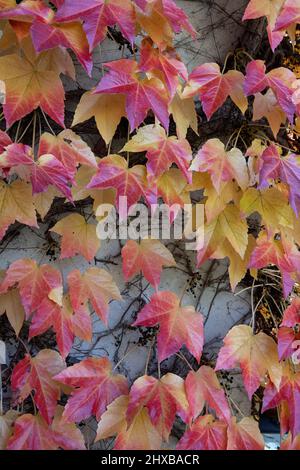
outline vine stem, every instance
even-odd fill
[[[127,352],[118,362],[114,367],[113,370],[116,370],[119,366],[125,359],[127,357],[139,347],[139,346],[137,343],[135,346],[128,351]]]
[[[228,52],[225,58],[224,64],[222,70],[222,72],[220,73],[224,74],[229,57],[234,56],[234,53],[230,51],[231,52]]]

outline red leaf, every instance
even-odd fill
[[[70,386],[75,387],[65,407],[63,415],[64,420],[68,422],[79,422],[93,415],[99,420],[109,404],[116,398],[121,395],[128,393],[128,388],[127,381],[124,376],[113,374],[110,361],[106,358],[100,358],[90,357],[73,366],[69,367],[61,373],[55,376],[55,380]]]
[[[228,435],[228,439],[227,450],[264,450],[265,445],[263,436],[260,432],[258,423],[252,418],[248,417],[243,418],[239,423],[234,416],[229,424],[227,433]]]
[[[212,415],[206,415],[199,417],[185,433],[177,445],[176,450],[226,450],[227,444],[227,424],[221,421],[215,421]]]
[[[133,326],[151,326],[160,325],[157,342],[158,346],[158,360],[161,362],[178,351],[179,351],[184,344],[199,363],[203,347],[203,318],[201,314],[195,311],[194,307],[190,306],[184,307],[180,307],[180,300],[173,292],[167,291],[161,291],[152,295],[150,302],[139,312],[138,317]]]
[[[132,240],[128,240],[126,244],[122,249],[123,269],[124,276],[127,281],[137,274],[141,271],[150,284],[157,289],[160,282],[160,278],[163,266],[175,266],[176,263],[172,255],[166,247],[158,240],[146,240],[141,240],[140,244]]]
[[[18,417],[14,425],[14,433],[9,440],[7,448],[9,450],[56,450],[58,446],[55,441],[53,433],[44,420],[40,415],[26,414]]]
[[[136,61],[126,59],[122,59],[104,64],[109,70],[104,76],[94,91],[96,93],[101,93],[122,94],[126,95],[126,109],[127,115],[130,125],[131,131],[138,127],[146,117],[149,109],[152,109],[155,115],[167,131],[169,123],[168,105],[170,101],[169,97],[162,82],[156,78],[141,78],[140,70]]]
[[[28,396],[33,389],[34,391],[34,401],[42,416],[49,425],[55,413],[55,409],[61,393],[59,384],[53,380],[53,376],[59,373],[65,368],[65,364],[61,357],[56,351],[46,349],[41,351],[34,357],[28,355],[16,365],[13,371],[11,380],[12,390],[16,392],[20,402],[23,402]]]
[[[196,372],[191,371],[187,376],[185,383],[186,391],[189,404],[189,421],[195,420],[202,412],[206,402],[208,406],[216,411],[218,417],[229,423],[231,418],[231,414],[225,393],[219,382],[215,372],[211,367],[203,366]]]
[[[275,27],[275,31],[288,29],[290,26],[295,24],[300,23],[300,8],[299,1],[297,0],[286,0],[282,9],[279,16],[278,16]]]
[[[90,50],[93,50],[97,44],[105,39],[108,26],[112,27],[118,25],[123,35],[133,44],[135,35],[135,18],[133,6],[131,0],[87,0],[83,3],[79,0],[65,0],[59,9],[55,17],[56,21],[68,21],[82,19],[84,22],[84,29],[87,35],[88,41],[90,46]]]

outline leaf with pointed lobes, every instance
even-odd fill
[[[16,261],[11,264],[6,272],[5,278],[0,285],[0,294],[4,294],[12,288],[18,287],[22,303],[26,313],[27,320],[33,312],[39,307],[46,297],[59,305],[62,305],[62,295],[63,289],[61,273],[57,269],[50,265],[45,264],[40,266],[34,260],[25,258]]]
[[[125,95],[104,94],[96,95],[90,91],[83,94],[76,109],[73,122],[72,127],[93,117],[95,117],[96,124],[99,132],[107,146],[111,141],[115,134],[117,127],[120,122],[122,117],[126,117],[125,102]]]
[[[93,168],[97,168],[97,162],[93,153],[87,144],[77,135],[69,129],[63,131],[57,136],[47,133],[43,133],[40,139],[38,154],[39,156],[47,154],[53,155],[64,166],[70,177],[74,178],[77,168],[79,164],[85,165]]]
[[[124,376],[113,373],[111,363],[108,358],[103,358],[89,357],[62,372],[55,376],[55,380],[74,388],[68,400],[63,413],[63,417],[66,422],[79,422],[94,415],[99,422],[108,405],[118,397],[128,393],[128,385],[127,380]]]
[[[96,175],[95,174],[87,187],[89,189],[107,189],[111,188],[116,190],[117,194],[117,205],[121,219],[127,218],[127,210],[136,204],[143,195],[147,201],[148,197],[148,184],[147,180],[146,169],[144,165],[136,165],[131,168],[128,168],[128,164],[125,159],[118,155],[111,155],[100,160],[98,167],[98,171]],[[127,206],[123,208],[123,204],[120,204],[120,198],[123,196],[127,197]]]
[[[118,94],[122,94],[126,96],[126,111],[130,126],[131,131],[135,130],[145,119],[149,110],[152,109],[154,114],[162,124],[167,131],[169,124],[168,105],[170,101],[167,91],[162,81],[155,77],[150,78],[144,77],[145,73],[140,71],[139,66],[137,62],[129,59],[123,59],[104,64],[108,69],[108,73],[105,74],[96,88],[92,93]]]
[[[9,321],[17,336],[19,336],[20,331],[23,325],[25,318],[25,313],[24,308],[21,301],[20,295],[17,289],[11,289],[6,293],[0,295],[0,316],[5,313]],[[5,272],[0,272],[0,285],[5,276]]]
[[[63,47],[71,49],[76,55],[79,61],[89,76],[91,76],[93,65],[92,55],[89,50],[89,45],[82,26],[79,22],[75,22],[63,24],[58,24],[55,19],[51,22],[47,22],[36,20],[33,23],[30,30],[32,39],[36,52],[39,53],[57,47]]]
[[[53,51],[47,51],[40,54],[36,55],[33,49],[29,47],[26,51],[26,60],[17,54],[13,54],[0,57],[0,80],[4,81],[6,88],[6,102],[3,106],[3,110],[6,121],[7,127],[11,127],[13,123],[19,120],[31,112],[39,107],[55,121],[64,128],[64,101],[65,95],[62,83],[59,76],[60,70],[53,69]]]
[[[236,418],[232,416],[231,422],[229,423],[227,432],[228,438],[227,450],[264,450],[265,446],[263,435],[260,432],[258,423],[251,417],[247,417],[243,418],[240,422],[237,422]]]
[[[68,356],[73,344],[75,336],[73,321],[73,310],[70,303],[69,296],[64,296],[62,306],[60,306],[50,300],[45,298],[33,316],[32,319],[29,331],[29,340],[34,337],[42,334],[52,327],[56,335],[56,340],[59,351],[61,355],[64,359]]]
[[[14,427],[14,432],[9,440],[7,448],[9,450],[55,450],[59,449],[70,450],[85,450],[84,437],[74,423],[65,423],[62,418],[62,407],[58,406],[56,410],[55,416],[51,426],[48,425],[40,414],[36,415],[26,414],[19,417],[16,421]]]
[[[291,303],[284,312],[282,322],[278,331],[278,352],[280,360],[285,359],[292,356],[295,351],[294,342],[300,339],[300,334],[297,330],[299,324],[300,326],[300,298],[295,296]]]
[[[270,88],[264,95],[260,93],[256,93],[253,108],[253,119],[254,121],[262,119],[264,116],[268,121],[271,129],[275,138],[276,138],[278,133],[280,129],[281,124],[285,124],[287,118],[285,112],[281,109],[273,92]]]
[[[224,210],[213,220],[209,223],[204,223],[204,243],[197,253],[197,261],[198,267],[205,262],[205,261],[214,257],[214,253],[217,251],[224,241],[228,241],[231,246],[242,259],[244,259],[248,244],[248,227],[245,219],[238,208],[232,204],[228,204]]]
[[[260,385],[265,379],[267,372],[273,383],[279,386],[282,374],[282,370],[278,360],[277,346],[273,339],[261,331],[256,335],[252,333],[252,328],[246,325],[240,325],[232,328],[224,339],[224,345],[219,352],[215,371],[223,369],[228,370],[232,369],[239,365],[241,367],[244,384],[250,400]]]
[[[263,153],[261,157],[262,164],[259,176],[259,188],[264,188],[269,186],[269,180],[274,180],[279,178],[280,180],[288,185],[289,189],[289,197],[290,203],[296,215],[298,215],[300,208],[300,192],[298,188],[300,183],[300,166],[296,154],[290,154],[285,157],[281,157],[277,146],[272,143]]]
[[[188,79],[188,73],[186,67],[174,50],[170,48],[163,52],[153,46],[152,41],[147,38],[142,41],[140,64],[140,69],[146,73],[154,74],[158,73],[158,78],[162,78],[171,97],[173,98],[180,83],[180,78],[186,82]]]
[[[114,450],[156,450],[160,449],[162,440],[160,434],[149,418],[149,413],[147,408],[141,408],[135,416],[131,425],[127,426],[126,414],[128,406],[129,397],[123,394],[112,402],[102,416],[98,426],[96,442],[116,435],[116,438],[114,442]]]
[[[13,370],[11,382],[13,392],[17,394],[18,403],[22,403],[28,396],[33,389],[34,395],[33,399],[42,416],[49,425],[52,421],[55,412],[56,406],[61,394],[61,387],[52,377],[61,372],[65,367],[65,363],[61,357],[56,351],[45,349],[38,353],[34,358],[27,354],[24,358],[18,363]]]
[[[207,414],[198,418],[185,433],[175,448],[178,450],[226,450],[227,446],[227,425],[224,421],[216,421],[212,415]]]
[[[229,423],[231,418],[231,414],[225,393],[218,380],[216,373],[211,367],[205,366],[201,366],[196,372],[192,371],[187,375],[185,382],[185,386],[187,397],[189,404],[189,412],[188,419],[190,423],[196,419],[203,411],[205,404],[214,409],[219,419],[221,419]]]
[[[71,303],[74,311],[80,315],[80,313],[88,312],[88,302],[90,302],[95,312],[103,322],[107,325],[108,319],[108,305],[111,300],[121,301],[122,299],[118,288],[111,275],[106,270],[95,267],[88,268],[82,275],[77,269],[69,273],[68,277],[68,281]]]
[[[196,67],[190,75],[187,85],[183,93],[183,98],[188,98],[197,95],[199,95],[204,112],[209,120],[212,116],[224,103],[229,95],[232,100],[241,111],[243,114],[247,110],[248,102],[243,92],[244,76],[241,72],[235,70],[231,70],[224,74],[220,72],[220,67],[215,63],[207,63]]]
[[[146,156],[148,160],[147,167],[149,178],[154,177],[159,177],[169,169],[174,162],[181,171],[190,184],[193,176],[189,170],[190,163],[192,159],[192,151],[190,145],[186,139],[178,139],[174,136],[168,137],[165,131],[161,126],[151,125],[147,125],[139,129],[136,134],[122,149],[123,152],[142,152],[147,151]]]
[[[286,30],[293,26],[296,26],[300,21],[300,5],[298,0],[286,0],[280,13],[277,19],[275,27],[275,31]]]
[[[273,52],[282,40],[284,36],[284,31],[280,32],[275,30],[275,26],[277,18],[280,12],[285,0],[250,0],[243,16],[243,20],[247,20],[256,19],[262,17],[267,17],[268,24],[267,29],[268,36],[271,47]]]
[[[182,173],[178,168],[172,168],[166,172],[158,178],[157,183],[157,194],[164,200],[165,204],[176,209],[175,205],[177,205],[181,208],[183,208],[185,204],[190,204],[191,200],[190,198],[190,194],[186,180]],[[175,219],[178,211],[176,210],[174,215],[171,217],[171,221]]]
[[[132,425],[135,418],[145,406],[148,410],[150,419],[152,423],[158,431],[164,441],[168,441],[175,418],[176,413],[185,421],[187,416],[188,405],[184,385],[184,380],[180,377],[172,373],[168,373],[159,380],[153,377],[146,375],[138,378],[133,384],[130,391],[128,407],[126,415],[128,426]]]
[[[111,27],[118,25],[123,35],[133,45],[135,34],[135,14],[132,2],[129,0],[85,0],[84,4],[79,0],[65,0],[58,10],[55,19],[58,22],[69,22],[73,20],[83,20],[83,27],[87,37],[91,51],[101,42],[105,39],[107,32],[107,27]]]
[[[159,285],[161,273],[164,266],[176,266],[176,263],[171,253],[159,240],[143,239],[140,244],[133,240],[128,240],[126,244],[122,249],[123,271],[126,281],[130,280],[135,275],[141,271],[148,282],[157,289]]]
[[[2,154],[6,148],[8,146],[13,143],[13,142],[10,137],[7,133],[1,130],[0,131],[0,154]]]
[[[87,223],[84,217],[79,214],[72,214],[58,221],[51,230],[52,231],[62,236],[61,249],[61,259],[70,258],[80,253],[87,261],[92,261],[94,258],[100,247],[100,241],[97,236],[96,231],[96,225],[92,223]]]
[[[296,77],[294,73],[288,69],[283,67],[272,69],[270,72],[266,73],[266,67],[264,61],[260,60],[253,60],[247,65],[246,74],[244,85],[244,91],[247,96],[252,95],[264,91],[264,89],[268,87],[272,90],[276,97],[277,101],[281,108],[287,116],[290,122],[294,123],[294,115],[296,112],[296,106],[293,102],[292,98],[295,91],[294,86],[296,79]]]
[[[198,119],[196,111],[194,99],[192,98],[183,98],[182,93],[182,87],[178,87],[177,92],[174,96],[169,106],[169,113],[172,114],[174,120],[176,124],[176,132],[179,139],[186,138],[189,127],[191,127],[194,132],[198,135]]]
[[[244,190],[249,186],[249,175],[245,157],[239,149],[234,148],[227,152],[223,143],[218,139],[213,138],[207,141],[198,152],[190,168],[193,171],[207,172],[211,175],[212,182],[217,192],[220,192],[222,183],[228,181],[235,179],[241,188]]]
[[[300,372],[294,373],[287,370],[280,383],[279,387],[274,387],[272,383],[268,384],[265,390],[262,409],[262,413],[270,409],[275,408],[280,405],[282,406],[287,405],[284,419],[281,419],[281,433],[284,434],[290,430],[293,440],[300,432],[300,420],[299,411],[300,389]]]
[[[136,321],[132,326],[147,326],[151,327],[157,325],[160,327],[157,340],[158,348],[158,360],[161,362],[177,352],[185,345],[189,351],[199,363],[202,354],[203,344],[203,318],[201,314],[195,311],[194,307],[190,306],[182,307],[179,299],[176,294],[170,291],[160,291],[152,295],[150,302],[139,313]]]
[[[19,180],[16,180],[10,184],[6,184],[4,181],[0,181],[0,240],[3,238],[9,226],[16,221],[32,227],[38,227],[35,208],[32,193],[32,188],[30,184]]]

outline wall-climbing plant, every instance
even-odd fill
[[[164,361],[185,346],[199,365],[184,378],[172,373],[140,376],[130,387],[125,376],[120,375],[107,357],[88,357],[73,365],[67,365],[75,336],[89,342],[92,337],[91,309],[107,325],[110,300],[121,301],[119,289],[109,272],[96,266],[84,271],[72,270],[65,280],[55,264],[39,264],[33,259],[17,259],[0,275],[0,314],[6,314],[18,340],[21,329],[28,328],[27,342],[20,339],[23,356],[14,366],[9,378],[12,397],[10,409],[0,409],[0,449],[85,449],[85,443],[78,425],[94,416],[98,422],[97,441],[115,436],[114,449],[158,449],[169,439],[176,414],[187,426],[177,445],[177,449],[264,449],[264,442],[257,423],[251,416],[236,418],[218,378],[217,371],[241,368],[245,388],[250,399],[260,386],[264,387],[263,410],[278,408],[284,449],[295,449],[300,447],[300,370],[295,357],[295,342],[299,339],[300,307],[297,286],[300,280],[299,223],[300,201],[300,86],[296,71],[280,66],[267,67],[263,60],[252,58],[247,51],[240,50],[227,56],[223,69],[216,62],[198,65],[190,74],[173,47],[174,36],[183,30],[195,37],[196,33],[185,13],[171,0],[22,0],[0,0],[1,39],[0,66],[3,129],[0,133],[0,237],[6,237],[10,226],[16,222],[38,228],[55,200],[61,198],[75,206],[73,212],[57,222],[50,230],[61,236],[61,259],[81,255],[90,262],[100,247],[95,224],[97,207],[103,202],[118,204],[119,196],[127,196],[129,206],[143,199],[146,204],[162,201],[184,205],[195,191],[202,192],[202,200],[192,203],[205,205],[204,242],[197,254],[198,267],[207,260],[229,258],[230,281],[233,290],[249,270],[254,278],[262,267],[277,266],[281,274],[284,295],[289,305],[274,336],[258,330],[253,314],[252,324],[234,326],[226,336],[214,369],[200,363],[204,340],[202,315],[191,306],[182,305],[180,295],[159,289],[162,268],[176,264],[170,251],[158,240],[128,241],[122,249],[123,271],[126,281],[141,272],[156,291],[139,313],[133,326],[157,327],[156,342],[158,363]],[[73,126],[94,117],[100,134],[107,145],[107,156],[100,159],[74,131],[65,127],[63,75],[76,79],[71,50],[90,77],[93,67],[93,50],[109,35],[114,40],[117,31],[133,56],[104,64],[105,72],[97,86],[83,94],[74,115]],[[244,21],[266,17],[268,37],[272,51],[288,36],[293,43],[300,18],[300,0],[250,0],[244,15]],[[243,125],[224,143],[216,136],[207,140],[194,156],[186,135],[189,128],[202,133],[194,97],[199,99],[207,122],[229,99],[244,117]],[[128,120],[128,140],[119,154],[111,154],[112,141],[122,117]],[[54,329],[57,344],[33,353],[29,341],[50,329]],[[78,202],[88,198],[94,200],[93,215],[85,218],[77,208]],[[242,134],[255,123],[258,130],[248,145]],[[259,226],[256,233],[250,230],[250,217],[259,213]],[[62,128],[59,133],[53,131],[52,121]],[[142,160],[132,157],[136,154],[143,154]]]

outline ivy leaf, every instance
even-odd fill
[[[62,293],[63,289],[62,284],[62,278],[60,273],[57,269],[50,265],[45,264],[40,266],[32,259],[21,259],[12,263],[6,272],[5,277],[0,286],[0,294],[4,294],[10,289],[18,286],[21,298],[26,314],[26,318],[29,318],[32,313],[39,307],[44,299],[47,298],[55,302],[60,306],[62,303]]]
[[[300,335],[297,331],[297,325],[300,324],[300,299],[296,296],[292,301],[292,302],[287,308],[284,312],[282,321],[280,327],[278,331],[278,352],[280,360],[285,359],[292,356],[296,349],[293,346],[295,340],[300,340]]]
[[[126,112],[130,125],[131,131],[138,127],[146,117],[149,110],[152,109],[155,115],[167,130],[169,125],[168,105],[170,100],[163,83],[158,79],[154,77],[152,78],[142,77],[137,62],[127,59],[122,59],[104,64],[109,70],[104,76],[94,91],[94,93],[117,94],[121,94],[126,95]]]
[[[112,277],[106,270],[95,267],[91,267],[81,274],[79,270],[73,270],[68,276],[68,281],[71,303],[74,310],[76,312],[80,315],[80,313],[88,312],[88,300],[91,304],[96,313],[103,322],[107,325],[108,308],[108,304],[112,299],[117,300],[122,300],[119,290]]]
[[[106,358],[100,358],[90,357],[73,366],[69,367],[62,372],[55,376],[56,380],[66,385],[74,387],[70,397],[64,409],[63,417],[66,422],[79,422],[93,415],[99,420],[109,404],[115,399],[121,395],[127,394],[128,390],[128,386],[127,381],[124,376],[113,373],[110,361]]]
[[[275,31],[286,30],[292,26],[297,25],[300,21],[300,6],[298,1],[296,0],[286,0],[280,13],[280,14],[277,19],[275,27]]]
[[[196,312],[193,306],[180,307],[180,300],[174,292],[166,291],[161,291],[152,295],[150,302],[139,313],[137,319],[133,325],[136,326],[147,326],[152,327],[156,325],[160,326],[157,342],[158,346],[158,360],[161,362],[175,353],[180,350],[184,344],[199,363],[203,347],[203,318],[201,314]]]
[[[76,20],[80,19],[84,21],[84,29],[86,33],[91,50],[105,39],[108,26],[112,27],[118,25],[123,35],[133,44],[135,36],[135,18],[133,6],[131,0],[85,0],[84,6],[80,0],[65,0],[61,7],[59,8],[55,18],[57,22]]]
[[[163,266],[175,266],[176,264],[172,254],[170,252],[160,241],[156,240],[144,239],[146,240],[141,240],[140,244],[133,240],[128,240],[126,244],[122,249],[123,269],[124,276],[127,281],[137,274],[141,271],[150,284],[157,289],[160,282],[160,278]]]
[[[219,65],[214,63],[207,63],[196,67],[190,75],[188,83],[183,93],[183,98],[188,98],[198,94],[202,103],[203,109],[208,119],[224,104],[224,103],[229,95],[232,100],[241,111],[243,114],[247,110],[248,102],[243,92],[244,76],[242,73],[236,70],[231,70],[224,74],[221,73]]]
[[[91,117],[95,117],[96,124],[99,132],[107,145],[113,138],[119,123],[122,117],[126,117],[125,104],[125,95],[104,94],[96,95],[89,91],[88,91],[83,94],[76,109],[72,126],[74,126],[91,118]]]
[[[272,69],[270,72],[266,73],[266,67],[264,61],[260,60],[253,60],[247,65],[244,86],[244,91],[247,96],[262,92],[267,87],[271,88],[280,106],[287,116],[290,122],[293,123],[294,119],[294,115],[296,112],[296,106],[293,102],[292,97],[295,91],[294,86],[296,78],[293,72],[288,69],[283,67]]]
[[[277,100],[272,90],[270,88],[265,94],[257,93],[253,104],[253,121],[259,120],[265,117],[268,121],[274,136],[276,138],[279,131],[281,124],[286,124],[286,114],[282,110],[278,104]]]
[[[249,181],[249,176],[245,157],[239,149],[234,148],[227,152],[223,143],[218,139],[209,139],[198,152],[192,164],[190,169],[194,171],[207,172],[210,174],[212,182],[217,192],[220,193],[222,182],[229,181],[235,179],[241,188],[244,190],[248,187]]]
[[[4,115],[7,123],[7,127],[11,127],[13,123],[19,120],[31,112],[39,107],[56,122],[64,128],[64,100],[65,96],[63,86],[59,77],[60,71],[53,70],[52,65],[53,53],[45,52],[41,54],[37,55],[31,50],[27,49],[25,59],[16,54],[8,55],[0,57],[0,80],[5,81],[6,91],[6,102],[3,106]]]
[[[25,313],[24,308],[21,301],[20,295],[17,289],[11,289],[6,293],[0,295],[0,316],[5,313],[9,321],[17,336],[19,336],[20,331],[23,325],[25,318]],[[2,282],[4,274],[0,273],[0,278]]]
[[[51,427],[53,434],[54,441],[58,447],[64,450],[86,450],[83,436],[81,432],[74,423],[66,423],[63,418],[63,407],[58,405]]]
[[[66,367],[62,358],[56,351],[45,349],[38,353],[34,358],[27,354],[15,367],[12,374],[11,382],[13,391],[17,393],[18,401],[23,402],[28,396],[33,389],[34,391],[34,401],[42,416],[48,424],[51,424],[55,411],[56,406],[61,394],[60,389],[60,385],[52,378]]]
[[[184,388],[184,382],[182,378],[172,373],[168,373],[159,380],[153,377],[146,375],[138,378],[133,384],[130,391],[128,407],[126,415],[128,424],[130,426],[137,414],[141,412],[144,407],[148,409],[150,420],[164,440],[168,441],[169,437],[174,421],[176,413],[185,418],[188,405]]]
[[[97,236],[96,231],[96,225],[92,223],[87,223],[84,217],[79,214],[72,214],[66,217],[65,217],[55,224],[55,226],[50,230],[62,236],[61,249],[61,259],[73,257],[78,254],[84,256],[87,261],[92,261],[100,247],[100,241]]]
[[[215,372],[211,367],[205,366],[201,366],[197,372],[192,371],[186,376],[185,385],[189,406],[189,421],[195,420],[202,412],[205,404],[216,411],[218,418],[219,418],[229,423],[231,416],[230,409],[224,391],[219,382]]]
[[[176,450],[226,450],[227,446],[227,424],[221,421],[215,421],[212,415],[206,415],[199,417],[185,433],[177,445]]]
[[[281,367],[278,361],[278,356],[276,344],[273,339],[262,332],[254,335],[251,328],[245,325],[240,325],[232,328],[224,339],[224,344],[219,353],[215,370],[219,370],[223,369],[228,370],[240,365],[242,373],[244,384],[250,400],[264,378],[267,372],[268,372],[273,383],[279,385],[281,378]]]
[[[259,429],[259,425],[253,418],[247,417],[243,418],[240,422],[237,422],[236,418],[233,416],[227,430],[228,438],[227,450],[264,450],[265,446],[264,439]]]
[[[190,145],[186,139],[178,139],[174,136],[168,137],[165,131],[161,126],[149,125],[141,127],[135,136],[123,147],[122,151],[135,152],[140,152],[147,151],[146,156],[148,160],[147,166],[147,170],[150,177],[156,177],[160,176],[170,168],[173,163],[175,163],[185,176],[189,183],[191,180],[191,172],[189,172],[189,168],[192,157],[192,151]]]
[[[38,227],[32,193],[32,188],[30,184],[19,180],[17,180],[8,185],[4,181],[0,181],[0,213],[1,217],[0,228],[0,239],[3,238],[9,226],[16,221],[20,222],[20,223],[34,227]]]
[[[116,190],[117,194],[117,204],[122,220],[127,216],[127,209],[134,205],[138,202],[142,195],[147,199],[148,195],[148,185],[146,175],[146,168],[142,165],[138,165],[128,168],[128,164],[125,159],[117,155],[111,155],[100,160],[97,174],[92,179],[86,188],[95,189],[105,189],[112,188]],[[120,197],[125,195],[127,198],[127,208],[125,208],[119,205]]]
[[[96,441],[109,438],[117,434],[117,436],[114,442],[114,450],[156,450],[160,449],[162,439],[157,429],[151,422],[147,408],[141,408],[136,414],[130,426],[127,425],[126,415],[129,397],[124,395],[119,397],[110,404],[102,416],[98,425]]]
[[[261,157],[261,167],[259,175],[259,188],[263,188],[269,186],[268,180],[280,178],[280,180],[288,185],[289,191],[289,197],[290,203],[296,215],[298,215],[300,204],[300,193],[298,189],[300,181],[300,166],[298,162],[296,154],[290,154],[285,157],[281,157],[277,146],[272,143],[263,153]]]
[[[186,138],[187,132],[190,126],[197,135],[198,133],[198,120],[194,100],[193,98],[189,98],[183,99],[182,92],[179,88],[173,98],[173,99],[169,105],[169,113],[172,114],[174,120],[176,124],[176,129],[177,135],[179,139]]]
[[[148,39],[144,39],[142,43],[140,62],[140,69],[145,72],[149,72],[155,74],[158,72],[158,78],[162,78],[171,97],[173,98],[177,90],[179,83],[180,83],[179,78],[183,79],[184,81],[188,81],[188,73],[185,66],[175,52],[171,51],[166,51],[162,52],[157,48],[153,47],[152,41]]]

